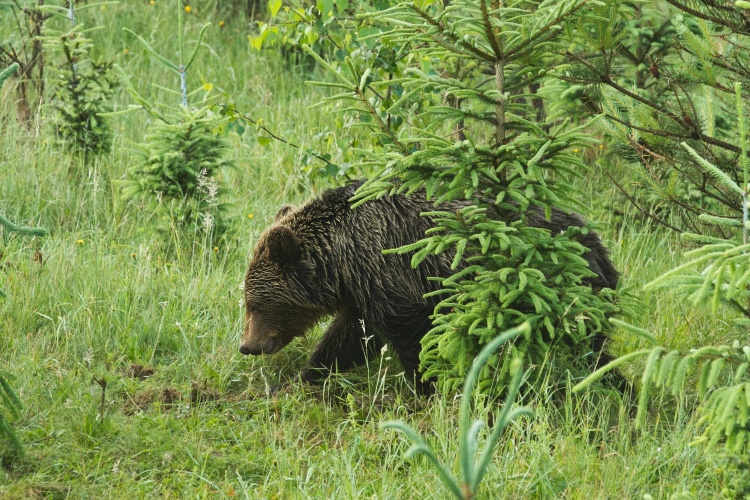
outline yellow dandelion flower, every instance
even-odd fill
[[[81,245],[85,242],[84,241],[83,239],[79,239],[75,242],[79,245]]]
[[[192,8],[188,5],[189,6],[185,6],[184,11],[188,13],[192,12]]]
[[[129,49],[125,48],[124,50],[123,48],[123,54],[127,54],[129,53]]]
[[[251,213],[249,214],[248,215],[248,219],[252,219],[253,218],[253,214]]]
[[[219,20],[219,26],[222,27],[225,25],[225,21],[221,20],[220,22]]]
[[[580,150],[576,148],[574,149],[573,150],[574,153],[579,153],[580,151]]]
[[[102,5],[101,8],[101,10],[106,10],[106,5]]]
[[[149,3],[151,6],[155,5],[155,0],[150,0]]]
[[[134,258],[136,257],[136,253],[132,252],[134,253],[131,253],[131,257]]]
[[[604,145],[603,144],[599,144],[599,149],[603,149],[604,147]]]
[[[216,252],[220,249],[219,248],[218,246],[214,246],[213,248],[214,252]]]

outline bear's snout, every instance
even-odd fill
[[[241,354],[246,355],[253,355],[270,354],[276,352],[276,343],[274,339],[270,338],[263,343],[247,344],[242,344],[239,350]]]
[[[239,352],[244,355],[252,355],[273,354],[280,350],[285,344],[275,331],[271,330],[261,316],[251,314],[247,311],[246,315],[244,329]]]

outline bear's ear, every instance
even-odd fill
[[[296,237],[290,228],[286,226],[274,226],[269,231],[267,235],[267,243],[269,252],[269,256],[272,261],[281,264],[286,264],[296,262],[300,257],[300,249]]]
[[[296,208],[292,205],[288,204],[281,207],[280,207],[275,216],[275,221],[277,221],[293,211]]]

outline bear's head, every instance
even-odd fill
[[[316,293],[315,266],[305,258],[301,244],[293,230],[285,225],[274,225],[263,233],[256,247],[245,277],[245,319],[240,351],[244,355],[272,354],[280,350],[295,338],[303,335],[325,312]]]

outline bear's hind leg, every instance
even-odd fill
[[[379,350],[383,344],[382,340],[372,332],[370,328],[366,328],[359,316],[353,311],[346,309],[339,312],[325,333],[309,360],[308,367],[301,372],[300,379],[304,382],[312,382],[325,376],[327,372],[338,370],[347,370],[372,358]]]
[[[434,390],[432,381],[422,381],[422,376],[419,371],[421,346],[421,339],[432,327],[430,316],[435,308],[431,305],[415,304],[408,308],[404,308],[401,314],[392,319],[385,325],[386,337],[389,343],[395,350],[404,369],[406,379],[413,383],[418,394],[430,395]]]

